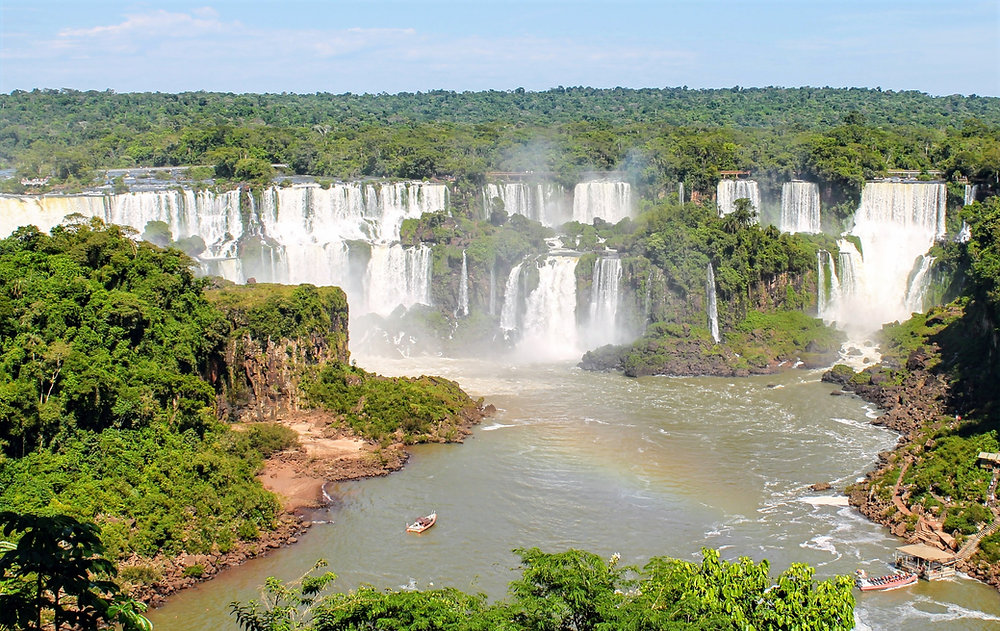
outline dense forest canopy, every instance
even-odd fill
[[[711,190],[721,170],[749,169],[767,179],[814,178],[858,190],[863,181],[892,169],[932,170],[994,183],[1000,170],[1000,98],[970,96],[934,97],[917,92],[822,88],[737,88],[717,90],[559,88],[543,92],[436,92],[388,95],[161,93],[124,94],[62,90],[17,91],[0,97],[0,164],[14,166],[23,177],[47,176],[88,186],[95,168],[205,164],[215,166],[217,176],[251,180],[269,175],[269,163],[287,164],[297,173],[344,178],[373,177],[425,178],[445,176],[478,183],[490,171],[543,171],[568,184],[590,171],[624,170],[638,184],[656,189],[683,180],[693,190]]]
[[[245,94],[194,92],[176,94],[54,90],[15,91],[0,98],[4,124],[37,125],[47,120],[62,120],[70,127],[80,121],[110,123],[139,122],[152,127],[168,124],[201,125],[224,122],[237,125],[255,123],[281,127],[304,126],[334,122],[350,126],[377,123],[408,124],[430,122],[479,124],[498,121],[541,125],[582,120],[599,120],[614,125],[636,122],[676,126],[791,127],[810,129],[836,126],[847,111],[856,111],[877,126],[959,127],[967,118],[978,118],[990,124],[1000,124],[1000,98],[956,95],[937,97],[920,92],[857,88],[774,87],[752,88],[735,87],[722,89],[654,88],[637,89],[619,88],[561,87],[539,92],[522,90],[469,92],[437,91],[390,94],[285,94]]]

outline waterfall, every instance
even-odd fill
[[[970,184],[965,184],[964,201],[964,205],[969,205],[973,203],[977,200],[978,190],[978,185]]]
[[[370,310],[386,314],[399,305],[430,304],[431,255],[428,248],[404,248],[396,244],[403,220],[418,217],[425,212],[448,210],[449,192],[445,184],[421,182],[366,183],[337,183],[325,188],[312,184],[265,188],[259,202],[248,192],[247,212],[240,208],[241,191],[156,190],[109,195],[0,196],[0,236],[5,236],[21,225],[35,225],[46,232],[72,214],[100,218],[106,222],[130,226],[142,233],[149,221],[165,222],[174,240],[200,236],[207,248],[199,257],[206,272],[220,274],[227,279],[241,283],[251,276],[262,282],[339,285],[347,292],[354,316]],[[371,248],[371,257],[352,256],[351,242],[366,242]]]
[[[245,227],[240,212],[240,192],[236,190],[218,194],[206,191],[196,192],[189,190],[162,190],[109,195],[0,196],[0,237],[5,237],[21,226],[34,225],[44,232],[48,232],[70,215],[79,215],[85,218],[97,217],[105,222],[129,226],[142,233],[150,221],[158,221],[166,224],[173,238],[177,240],[197,235],[206,243],[204,258],[212,259],[236,256],[237,241],[243,236]]]
[[[685,192],[684,185],[683,181],[678,183],[678,203],[683,204],[685,200]]]
[[[469,316],[469,284],[467,260],[467,255],[465,250],[462,251],[462,264],[460,277],[459,296],[459,311],[464,316]]]
[[[565,191],[561,186],[550,183],[540,183],[532,184],[517,182],[504,182],[502,183],[487,183],[482,190],[484,218],[489,220],[489,215],[494,203],[494,199],[498,198],[502,201],[505,212],[509,215],[521,215],[550,227],[558,226],[566,220],[563,204]]]
[[[963,205],[967,206],[977,201],[978,185],[974,185],[966,184],[964,196]],[[956,241],[960,243],[967,243],[971,238],[971,230],[967,222],[963,220],[961,228],[958,235],[956,237]]]
[[[862,332],[874,331],[885,323],[908,318],[916,301],[923,302],[925,290],[910,288],[918,275],[923,283],[929,277],[926,273],[920,274],[920,269],[927,263],[925,254],[945,230],[946,189],[944,184],[916,182],[879,182],[866,184],[851,233],[861,242],[861,252],[848,240],[840,240],[840,291],[836,301],[828,305],[824,319],[834,319],[842,326]]]
[[[863,272],[864,268],[862,255],[851,241],[843,239],[837,241],[839,251],[838,264],[840,269],[839,280],[839,295],[850,298],[862,294],[862,286],[864,282]]]
[[[573,204],[573,220],[585,224],[591,224],[595,218],[600,218],[610,223],[614,224],[627,217],[631,216],[632,210],[632,197],[630,184],[626,182],[614,181],[592,181],[578,183],[574,189]]]
[[[522,263],[518,263],[511,270],[505,286],[504,297],[504,302],[501,310],[500,327],[506,332],[510,332],[519,328],[518,324],[519,304],[520,273],[522,268]]]
[[[580,353],[577,333],[576,310],[576,282],[575,269],[578,258],[563,256],[550,256],[538,264],[539,280],[538,285],[526,298],[526,307],[518,350],[534,360],[551,360],[577,358]]]
[[[716,286],[713,267],[710,261],[707,266],[706,285],[707,314],[711,335],[714,342],[719,343],[720,339],[717,305]]]
[[[717,189],[717,206],[720,217],[732,213],[735,209],[735,200],[743,198],[750,199],[753,209],[759,213],[761,209],[761,201],[757,182],[752,180],[736,180],[724,179],[719,181]]]
[[[365,287],[368,303],[368,311],[382,315],[388,315],[400,305],[407,308],[417,304],[431,305],[430,288],[432,257],[430,248],[425,246],[413,248],[394,244],[390,246],[378,245],[372,247],[371,258],[368,267]]]
[[[904,301],[907,310],[911,313],[918,312],[922,313],[925,309],[925,301],[927,292],[930,286],[931,276],[930,271],[935,260],[933,256],[925,255],[920,258],[920,265],[909,281]]]
[[[840,284],[831,252],[821,249],[817,254],[817,316],[828,323],[836,320],[836,315],[832,310],[839,304]]]
[[[820,197],[818,185],[810,182],[793,181],[784,183],[782,187],[781,208],[779,227],[781,231],[792,233],[821,233]]]
[[[618,323],[618,310],[621,303],[620,284],[622,276],[622,261],[616,257],[601,257],[596,260],[594,265],[586,339],[588,348],[593,348],[607,344],[623,342]]]

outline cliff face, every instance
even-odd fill
[[[286,412],[300,409],[304,403],[299,386],[303,380],[314,376],[323,363],[348,363],[348,310],[346,294],[338,287],[290,286],[257,284],[230,287],[206,292],[207,298],[220,309],[231,326],[231,330],[206,378],[219,391],[217,407],[220,418],[230,421],[254,421],[271,420]]]

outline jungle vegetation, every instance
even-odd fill
[[[939,170],[995,185],[1000,168],[1000,99],[974,96],[933,97],[917,92],[821,88],[643,89],[597,89],[577,87],[535,92],[436,92],[388,95],[159,93],[122,94],[63,90],[16,91],[0,97],[0,164],[15,167],[21,177],[50,176],[71,186],[88,186],[97,168],[204,164],[214,168],[214,177],[253,181],[270,177],[272,164],[287,164],[295,173],[334,177],[456,178],[458,185],[478,186],[488,171],[549,172],[555,180],[571,184],[590,171],[626,170],[637,185],[656,191],[682,180],[690,191],[711,191],[721,170],[752,170],[765,184],[798,177],[832,183],[846,195],[857,192],[865,180],[890,169]],[[19,192],[11,180],[8,192]]]
[[[205,289],[214,281],[195,277],[193,261],[183,253],[137,240],[131,230],[94,221],[61,225],[45,235],[29,225],[0,241],[0,305],[0,510],[17,514],[58,515],[98,524],[108,559],[117,560],[132,555],[226,553],[240,540],[253,540],[274,527],[281,506],[255,479],[264,458],[293,444],[295,438],[279,427],[258,423],[239,433],[224,422],[219,380],[210,376],[226,369],[225,348],[231,338],[273,340],[304,338],[314,344],[323,335],[346,349],[346,322],[331,322],[329,312],[347,311],[342,292],[305,287],[223,293],[208,301]],[[453,382],[433,381],[398,382],[404,396],[422,401],[418,411],[403,406],[387,423],[357,431],[374,441],[425,423],[439,423],[455,409],[474,404]],[[358,401],[340,398],[323,404],[335,414],[346,414]],[[393,388],[396,380],[378,379],[380,391]]]

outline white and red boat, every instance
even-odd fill
[[[887,591],[911,585],[917,582],[918,578],[917,573],[899,572],[879,577],[869,577],[864,570],[860,569],[856,573],[856,584],[861,591]]]
[[[417,518],[414,522],[407,525],[406,530],[408,532],[421,533],[433,526],[436,522],[437,514],[432,512],[432,514]]]

